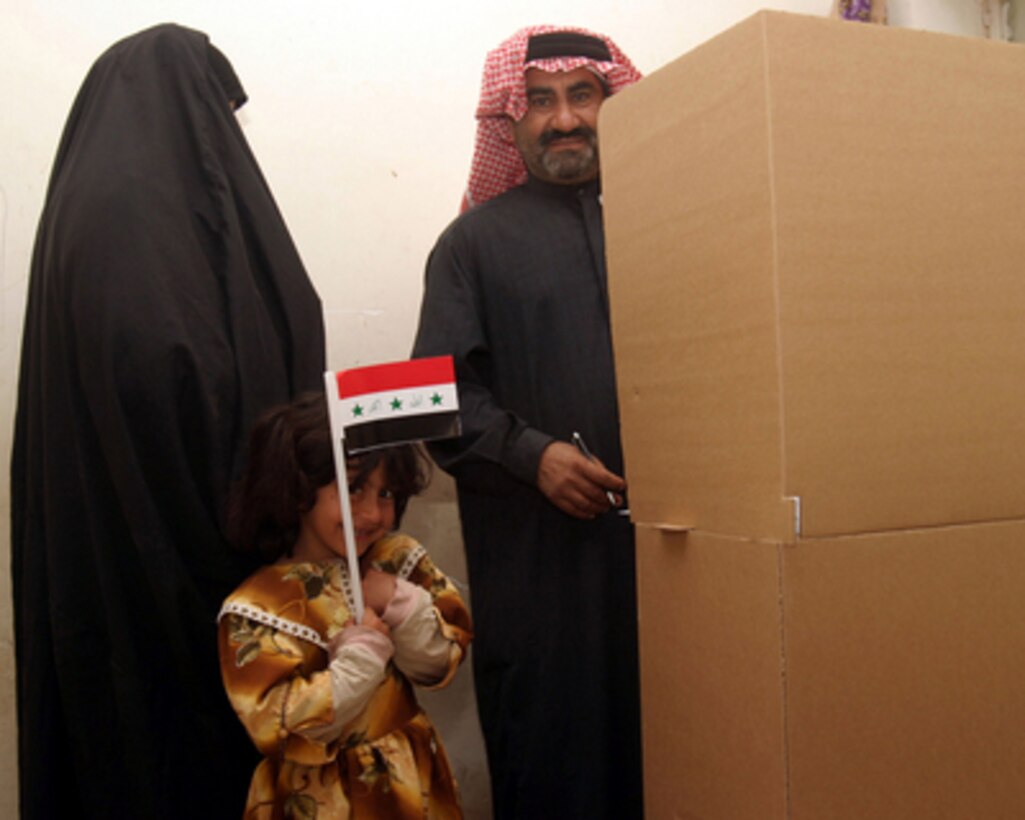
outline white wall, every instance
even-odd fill
[[[611,34],[642,71],[649,72],[763,7],[820,15],[828,13],[831,0],[793,0],[771,4],[740,0],[585,0],[494,2],[475,0],[423,0],[211,2],[207,0],[95,0],[89,3],[54,0],[0,0],[0,101],[0,410],[0,480],[4,509],[9,511],[7,473],[25,286],[34,233],[52,158],[70,104],[90,64],[113,41],[155,23],[173,21],[206,31],[232,61],[251,97],[239,117],[325,304],[331,368],[406,357],[415,327],[424,259],[438,233],[455,214],[469,164],[473,134],[473,115],[484,53],[518,27],[539,22],[573,23]],[[2,571],[0,585],[0,817],[15,817],[16,794],[12,652],[8,572]],[[977,0],[890,0],[891,24],[973,35],[981,32]],[[454,532],[452,495],[442,482],[435,504],[433,525]],[[477,772],[466,776],[475,784],[484,764],[472,728],[455,741]],[[9,530],[0,527],[0,562],[9,565]]]

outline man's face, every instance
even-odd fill
[[[544,181],[568,185],[579,184],[597,177],[599,168],[596,130],[598,112],[606,94],[597,76],[590,70],[583,67],[570,72],[547,72],[531,68],[526,73],[527,112],[519,122],[514,123],[514,133],[517,147],[531,173]]]

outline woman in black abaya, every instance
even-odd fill
[[[23,342],[12,468],[12,562],[15,608],[21,802],[23,818],[226,818],[240,815],[255,755],[223,693],[218,671],[215,618],[221,601],[250,571],[227,548],[221,529],[223,505],[250,423],[264,408],[322,384],[324,345],[320,304],[233,112],[246,98],[230,66],[200,32],[164,24],[115,43],[92,67],[74,103],[58,149],[34,248]]]

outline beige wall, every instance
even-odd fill
[[[647,73],[764,6],[807,14],[826,14],[831,0],[672,2],[661,0],[520,0],[516,3],[470,0],[283,3],[257,0],[244,4],[184,0],[76,3],[71,0],[0,1],[0,98],[5,108],[0,123],[0,374],[0,497],[9,511],[7,478],[21,323],[31,247],[53,153],[73,96],[92,61],[114,40],[157,22],[174,21],[206,31],[232,60],[252,99],[239,116],[325,304],[331,368],[406,357],[415,327],[424,259],[438,233],[455,214],[472,151],[473,115],[484,52],[518,27],[537,22],[573,23],[609,33]],[[454,689],[433,699],[429,707],[445,715],[442,728],[460,771],[472,818],[487,816],[486,782],[467,669]],[[0,573],[0,817],[16,815],[16,766],[9,572]],[[465,583],[450,482],[441,479],[427,500],[411,511],[410,528],[422,534],[441,564]],[[980,33],[977,0],[890,0],[892,24],[968,34]],[[9,565],[9,529],[0,527],[0,562]]]

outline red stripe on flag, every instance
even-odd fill
[[[451,356],[431,357],[355,368],[336,372],[339,399],[366,394],[417,387],[417,386],[454,383],[455,379],[453,360]]]

